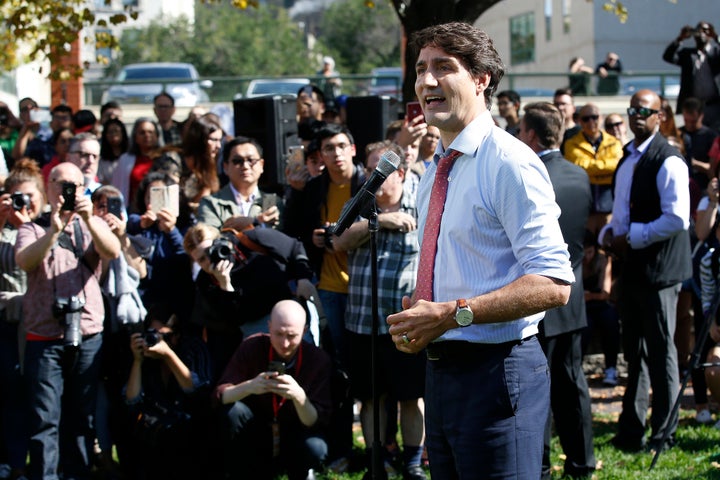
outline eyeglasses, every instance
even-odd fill
[[[162,110],[170,109],[173,108],[173,105],[155,105],[155,108]]]
[[[344,143],[340,143],[335,145],[331,144],[328,144],[322,147],[322,149],[321,149],[323,153],[329,155],[333,154],[339,149],[342,151],[344,151],[350,147],[352,145]]]
[[[238,166],[244,165],[245,163],[249,163],[251,167],[257,164],[262,159],[258,157],[257,158],[253,158],[237,156],[235,157],[229,158],[233,165]]]
[[[613,128],[617,128],[623,125],[623,123],[622,121],[618,121],[620,122],[610,123],[606,124],[606,128],[608,129]]]
[[[599,119],[599,115],[588,115],[580,117],[580,120],[583,122],[587,122],[591,120],[596,121]]]
[[[659,110],[642,107],[629,107],[627,110],[627,116],[635,116],[637,115],[646,118],[652,115],[659,113]]]

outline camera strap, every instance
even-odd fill
[[[83,290],[83,297],[86,298],[84,289],[85,281],[83,270],[83,265],[89,269],[84,257],[84,239],[81,227],[77,217],[73,217],[71,221],[73,228],[73,235],[75,238],[75,243],[72,237],[64,230],[59,234],[56,243],[51,250],[51,261],[54,265],[54,250],[56,246],[62,248],[72,251],[75,256],[79,261],[78,269],[80,269],[81,283]],[[55,281],[57,275],[53,274],[53,293],[55,298],[57,298],[56,286]],[[90,269],[91,275],[92,273],[92,269]]]

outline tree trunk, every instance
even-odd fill
[[[483,12],[502,0],[392,0],[393,6],[404,29],[405,35],[409,43],[415,32],[429,26],[456,21],[473,24]],[[415,100],[415,93],[414,86],[416,77],[415,70],[416,52],[406,47],[404,55],[405,74],[402,89],[404,103]]]

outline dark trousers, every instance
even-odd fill
[[[669,428],[671,439],[677,427],[677,418],[673,423],[668,425],[671,409],[679,390],[679,378],[677,352],[674,343],[674,335],[676,324],[676,310],[680,284],[662,288],[627,281],[622,283],[619,309],[623,324],[623,348],[625,357],[628,363],[628,382],[623,399],[622,410],[619,420],[618,436],[629,442],[638,443],[644,438],[649,401],[649,391],[652,386],[651,441],[661,441],[665,427]]]
[[[93,420],[100,368],[100,348],[103,340],[100,334],[84,338],[79,350],[69,349],[62,345],[62,341],[27,341],[25,356],[25,378],[28,388],[30,414],[29,418],[30,440],[30,479],[54,480],[58,478],[58,467],[61,463],[64,479],[75,479],[90,478],[90,453],[94,438]]]
[[[245,403],[239,401],[220,409],[225,415],[220,418],[225,454],[225,468],[226,478],[233,479],[246,478],[250,471],[254,479],[270,479],[279,472],[279,467],[286,469],[289,480],[305,480],[309,469],[319,469],[327,457],[328,445],[322,437],[308,429],[293,428],[280,422],[280,459],[272,459],[273,443],[272,428],[269,419],[257,417]]]
[[[448,480],[455,479],[520,479],[537,480],[541,474],[544,429],[549,410],[550,379],[546,358],[535,336],[524,341],[497,345],[472,345],[469,349],[460,345],[467,342],[440,342],[448,346],[436,361],[432,359],[429,347],[426,380],[426,438],[432,478]]]
[[[605,362],[605,368],[616,368],[620,344],[620,328],[619,317],[615,306],[611,302],[595,300],[586,302],[587,326],[583,331],[583,352],[587,352],[589,346],[594,335],[600,335],[600,343]]]
[[[6,462],[13,468],[25,468],[28,449],[28,430],[27,425],[28,409],[27,398],[22,381],[19,362],[18,337],[18,323],[7,323],[4,319],[0,319],[0,387],[1,391],[0,406],[1,417],[0,426],[3,446],[7,454]]]
[[[577,330],[548,338],[540,338],[546,353],[550,370],[551,385],[550,394],[552,416],[548,416],[545,430],[543,460],[543,478],[550,478],[550,446],[553,418],[562,449],[566,456],[564,474],[577,477],[589,475],[595,469],[595,459],[593,449],[592,414],[591,405],[587,382],[582,367],[582,330]]]

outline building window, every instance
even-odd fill
[[[553,9],[552,4],[553,0],[545,0],[545,6],[544,10],[545,20],[545,37],[547,42],[551,41],[552,37],[552,15]]]
[[[562,9],[563,27],[563,31],[565,34],[570,33],[571,21],[571,17],[570,13],[571,9],[571,0],[562,0]]]
[[[139,1],[140,0],[122,0],[122,5],[125,7],[138,7]]]
[[[510,37],[511,59],[511,64],[515,65],[519,64],[535,62],[535,32],[534,11],[510,18]]]

